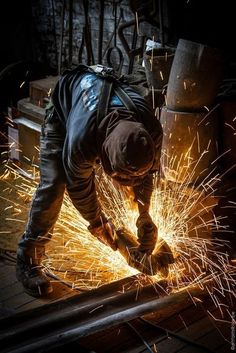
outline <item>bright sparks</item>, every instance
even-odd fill
[[[211,233],[213,229],[223,232],[228,230],[220,226],[220,219],[216,219],[212,210],[217,201],[213,195],[215,179],[211,177],[211,181],[201,188],[192,188],[182,183],[169,183],[165,180],[156,179],[151,206],[151,215],[158,226],[159,237],[164,239],[170,246],[176,259],[175,264],[171,265],[168,280],[171,291],[177,291],[192,285],[197,285],[201,288],[210,280],[214,282],[214,286],[222,296],[226,292],[235,297],[232,289],[235,284],[234,273],[234,267],[229,264],[227,255],[222,251],[224,244],[219,240],[212,240]],[[95,239],[87,229],[88,224],[79,214],[70,201],[69,196],[65,195],[60,215],[54,231],[54,235],[47,247],[47,259],[43,262],[47,271],[72,287],[82,290],[88,290],[119,279],[139,273],[138,271],[128,266],[125,260],[117,251],[115,252]],[[101,168],[97,171],[97,183],[98,193],[105,212],[113,221],[117,228],[124,226],[135,234],[136,228],[135,224],[138,214],[131,192],[128,188],[122,188],[112,182],[110,178],[104,174]],[[34,181],[24,173],[8,165],[1,179],[8,184],[7,193],[10,188],[16,188],[19,196],[19,202],[11,200],[8,195],[9,202],[13,207],[12,211],[20,216],[21,200],[29,201],[32,197],[38,182],[37,176]],[[149,278],[151,282],[158,281],[161,277],[157,275]],[[209,293],[213,296],[211,288],[208,288]]]

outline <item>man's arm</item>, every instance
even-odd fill
[[[66,146],[64,150],[64,157],[63,155],[64,166],[67,178],[67,190],[73,204],[85,220],[86,220],[91,224],[95,223],[99,219],[102,214],[100,204],[98,200],[95,186],[93,165],[85,161],[78,150],[73,153],[71,146]]]
[[[134,186],[133,189],[135,197],[135,201],[137,202],[140,215],[141,214],[149,211],[150,202],[152,193],[154,188],[153,182],[154,180],[153,174],[148,174],[140,185]]]
[[[133,188],[135,196],[135,201],[137,202],[139,211],[139,216],[136,222],[138,239],[139,243],[140,243],[139,250],[144,252],[148,254],[151,254],[155,247],[158,235],[157,228],[153,222],[149,214],[150,203],[151,197],[154,187],[154,177],[152,173],[145,177],[145,178],[141,184]]]
[[[88,230],[99,240],[106,245],[110,246],[114,250],[116,250],[116,246],[113,237],[113,225],[106,217],[102,211],[101,206],[98,200],[94,177],[94,171],[93,164],[85,161],[78,150],[77,150],[76,154],[71,153],[71,149],[69,148],[64,149],[70,152],[64,158],[64,166],[66,170],[67,180],[67,190],[73,204],[85,220],[89,222]]]

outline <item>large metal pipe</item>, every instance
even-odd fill
[[[190,287],[179,292],[167,295],[166,290],[166,281],[160,281],[155,287],[151,285],[144,286],[138,296],[137,289],[128,290],[123,293],[116,293],[107,291],[106,295],[101,301],[96,296],[96,290],[92,291],[95,296],[95,300],[91,302],[91,295],[86,306],[86,298],[85,294],[79,295],[73,302],[73,306],[67,305],[65,309],[57,310],[50,313],[50,305],[48,307],[49,313],[44,313],[44,317],[40,318],[40,310],[37,316],[32,320],[29,312],[25,322],[21,322],[19,315],[17,322],[9,327],[10,319],[2,330],[0,337],[1,353],[31,353],[44,351],[61,346],[67,343],[111,327],[147,314],[173,306],[177,307],[182,304],[187,305],[191,300],[191,296],[201,296],[207,293],[198,287]],[[102,294],[101,288],[97,290]],[[106,290],[110,287],[107,284]]]

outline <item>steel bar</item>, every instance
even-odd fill
[[[102,64],[102,55],[103,39],[104,21],[104,0],[100,0],[100,11],[99,26],[99,30],[98,47],[98,55],[97,62],[98,64]]]
[[[69,0],[69,33],[68,50],[68,65],[70,69],[72,65],[73,47],[73,0]]]
[[[161,46],[163,49],[165,45],[164,40],[163,21],[163,4],[162,0],[159,0],[159,18],[160,32],[160,36]]]
[[[62,58],[64,35],[64,24],[65,14],[66,2],[67,1],[63,0],[62,4],[61,15],[61,21],[60,38],[59,54],[58,63],[58,75],[62,74],[61,73],[62,67]]]
[[[86,293],[78,296],[74,302],[59,312],[59,308],[54,312],[48,314],[44,313],[44,318],[40,318],[40,312],[33,320],[29,317],[26,323],[21,322],[3,330],[1,334],[0,344],[2,353],[15,353],[47,351],[47,349],[61,346],[69,342],[73,342],[77,339],[119,324],[156,311],[160,311],[170,306],[174,306],[191,301],[191,296],[201,296],[206,294],[204,290],[197,287],[190,287],[179,292],[167,295],[165,292],[166,281],[160,281],[156,287],[149,285],[143,287],[139,293],[134,289],[128,290],[124,292],[114,293],[113,290],[109,291],[109,285],[104,286],[107,292],[99,301],[99,295],[96,297],[96,290],[87,293],[88,297],[88,303],[86,303]],[[98,291],[102,297],[101,287]]]

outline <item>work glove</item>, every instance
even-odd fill
[[[115,239],[115,228],[113,224],[110,220],[108,220],[103,216],[98,222],[94,224],[89,224],[88,229],[92,235],[96,237],[99,241],[106,245],[111,247],[114,251],[117,250],[117,247]]]
[[[148,255],[150,255],[154,249],[157,241],[158,235],[158,231],[156,226],[153,222],[148,212],[143,212],[145,213],[140,214],[136,222],[138,240],[140,244],[138,250],[147,254]]]

